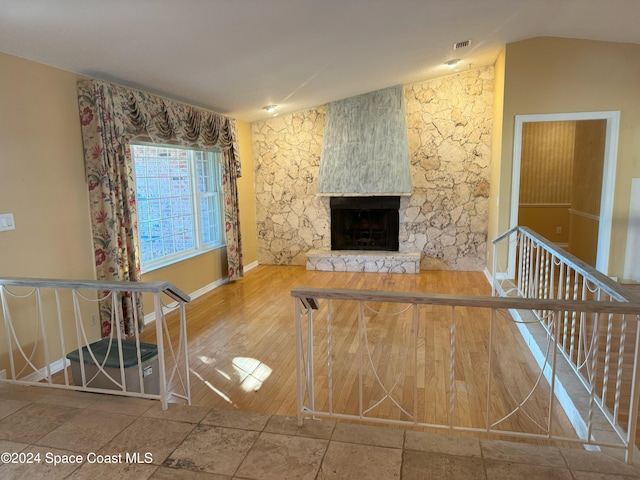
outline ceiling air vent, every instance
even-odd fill
[[[454,50],[462,49],[467,47],[470,45],[471,41],[472,40],[464,40],[466,41],[457,42],[454,44],[453,49]]]

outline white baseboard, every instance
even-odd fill
[[[36,372],[34,372],[20,379],[21,381],[32,382],[38,382],[46,378],[47,378],[47,368],[43,367]],[[66,364],[67,368],[72,363],[66,358],[61,358],[49,364],[50,371],[52,375],[63,370]],[[5,377],[6,379],[6,372]]]
[[[249,264],[244,266],[244,272],[246,272],[258,266],[259,265],[258,261],[255,261]]]
[[[225,284],[229,283],[228,277],[223,277],[189,294],[191,301]],[[146,325],[154,321],[155,321],[155,312],[152,312],[144,316],[143,324]],[[244,272],[251,270],[259,265],[257,261],[256,261],[244,266]],[[164,313],[171,311],[178,303],[173,302],[163,308]]]
[[[504,290],[503,290],[500,282],[504,281],[509,279],[507,272],[497,272],[495,277],[496,285],[496,289],[499,294],[498,296],[504,296]],[[493,276],[485,266],[483,272],[489,284],[493,289],[494,282],[494,278]]]
[[[193,300],[215,289],[224,284],[228,283],[228,277],[223,277],[189,294],[190,298]],[[143,324],[146,325],[156,320],[155,311],[148,314],[144,316]],[[167,313],[177,306],[177,302],[171,302],[171,303],[163,307],[163,311],[165,314]]]
[[[193,292],[189,295],[192,301],[193,300],[225,284],[229,283],[228,277],[224,277],[217,280]]]
[[[483,272],[488,281],[490,285],[493,285],[493,278],[487,267],[486,266],[483,270]]]

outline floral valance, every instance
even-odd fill
[[[138,138],[144,138],[160,144],[176,144],[191,148],[220,150],[222,159],[225,231],[229,280],[237,280],[243,276],[243,268],[237,185],[240,169],[235,120],[215,113],[169,100],[150,94],[95,80],[79,82],[77,87],[91,215],[97,278],[101,280],[141,281],[138,228],[134,170],[129,141]],[[130,336],[137,326],[141,326],[142,310],[141,298],[137,296],[121,298],[121,331]],[[112,334],[114,316],[110,307],[101,311],[103,337]]]
[[[193,148],[210,149],[214,148],[223,151],[231,151],[233,156],[231,160],[237,177],[242,176],[238,150],[235,120],[226,116],[147,93],[97,80],[88,80],[77,83],[82,126],[92,123],[95,112],[91,106],[97,105],[102,113],[113,123],[110,129],[110,138],[103,138],[101,143],[116,150],[133,138],[140,137],[149,137],[153,142],[162,144],[173,143]]]

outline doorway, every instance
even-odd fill
[[[511,226],[524,224],[593,266],[603,273],[608,274],[614,185],[618,138],[619,112],[589,112],[585,113],[516,116],[514,140],[514,157],[511,206]],[[509,251],[509,273],[515,272],[515,248]]]

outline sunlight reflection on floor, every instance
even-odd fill
[[[272,373],[272,369],[258,360],[253,358],[243,357],[235,357],[232,362],[233,367],[238,370],[250,373],[241,384],[241,388],[246,392],[259,390],[264,382]]]

